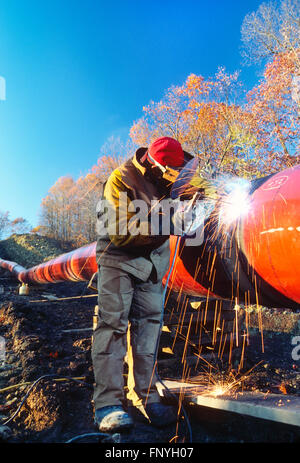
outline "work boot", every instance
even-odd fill
[[[94,421],[97,427],[99,428],[100,432],[111,432],[124,431],[130,429],[133,425],[133,421],[129,415],[125,412],[121,406],[106,406],[95,411],[95,416]]]
[[[138,405],[134,406],[129,406],[128,409],[128,413],[133,420],[134,421],[145,424],[150,424],[149,418],[148,417],[143,406],[144,405]]]
[[[149,418],[151,424],[157,427],[164,427],[176,422],[177,420],[177,411],[174,406],[166,405],[159,403],[150,403],[145,406],[146,413]]]

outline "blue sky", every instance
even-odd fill
[[[142,116],[142,108],[152,100],[160,100],[166,89],[172,85],[181,85],[190,73],[200,74],[207,77],[215,74],[218,66],[225,66],[229,73],[241,68],[241,76],[248,90],[257,82],[259,69],[242,67],[240,51],[240,28],[245,14],[257,9],[261,1],[245,0],[204,1],[200,0],[117,0],[113,2],[99,0],[69,1],[1,0],[0,5],[0,75],[6,80],[6,101],[0,101],[0,160],[1,172],[0,211],[9,211],[11,219],[21,216],[27,219],[33,226],[37,225],[41,200],[60,176],[71,175],[75,178],[86,173],[97,160],[101,147],[111,135],[126,137],[133,122]]]

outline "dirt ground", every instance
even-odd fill
[[[28,296],[18,296],[18,283],[2,270],[0,280],[0,334],[6,343],[5,362],[0,363],[0,418],[2,425],[0,436],[1,442],[18,443],[62,443],[78,435],[97,432],[93,423],[92,389],[93,383],[93,372],[91,362],[92,321],[96,297],[58,301],[37,302],[53,295],[60,298],[81,295],[96,294],[86,288],[86,283],[62,283],[31,288]],[[243,379],[239,387],[248,390],[258,389],[264,392],[270,392],[284,395],[291,394],[300,396],[300,361],[292,358],[292,340],[299,331],[298,315],[288,311],[273,311],[274,321],[270,323],[272,311],[266,310],[262,317],[269,328],[262,333],[256,327],[257,321],[254,314],[249,332],[249,345],[245,347],[243,367],[237,372],[242,349],[236,349],[230,371],[225,360],[209,360],[214,365],[213,376],[221,380],[229,376]],[[230,418],[207,411],[196,412],[188,410],[193,436],[193,442],[300,442],[299,430],[270,423],[266,426],[253,420],[235,416]],[[188,442],[189,436],[185,420],[181,418],[178,424],[160,430],[146,424],[136,424],[133,431],[121,437],[121,443],[147,443]],[[181,378],[183,373],[180,360],[160,354],[159,373],[162,378]],[[190,377],[195,378],[207,373],[207,361],[191,366]],[[31,390],[17,415],[4,427],[5,423],[17,410],[33,382],[44,375],[51,375],[40,380]],[[95,438],[85,438],[81,442],[95,442]],[[66,377],[77,378],[77,381],[62,379]]]

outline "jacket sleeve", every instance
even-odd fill
[[[105,206],[107,210],[108,224],[108,234],[111,241],[116,247],[138,247],[152,245],[156,245],[157,237],[150,235],[150,228],[149,211],[146,207],[142,210],[136,211],[132,202],[132,197],[131,190],[122,179],[120,171],[116,169],[109,178],[106,184],[103,197]]]
[[[217,200],[219,196],[217,189],[213,184],[213,183],[201,176],[201,171],[200,173],[198,169],[195,174],[192,178],[190,182],[190,188],[196,190],[202,190],[203,192],[203,196],[208,199]]]

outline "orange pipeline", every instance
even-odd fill
[[[284,307],[299,308],[300,300],[300,166],[296,166],[265,179],[260,180],[251,193],[251,210],[244,216],[229,230],[225,242],[222,233],[211,241],[211,237],[215,232],[215,228],[206,227],[204,243],[200,246],[185,246],[185,240],[181,238],[178,254],[169,283],[173,290],[192,295],[203,296],[214,294],[224,298],[234,299],[242,303],[257,303],[273,307]],[[15,263],[0,259],[0,267],[8,269],[23,283],[55,283],[63,281],[88,281],[97,270],[95,242],[36,266],[27,270]],[[170,237],[171,259],[174,252],[176,237]]]

